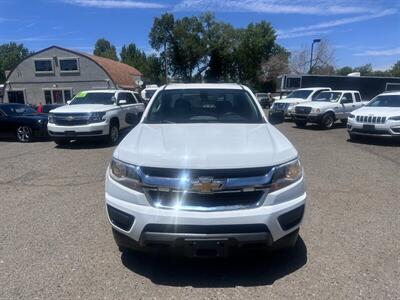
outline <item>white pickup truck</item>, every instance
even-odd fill
[[[295,244],[305,208],[306,196],[302,169],[297,151],[284,135],[269,123],[251,90],[239,84],[172,84],[160,88],[149,103],[139,124],[125,137],[114,151],[111,163],[107,171],[105,192],[107,215],[113,230],[115,240],[120,250],[131,249],[169,252],[174,250],[189,256],[210,256],[217,257],[226,255],[234,248],[269,247],[289,247]],[[128,122],[136,123],[136,116],[129,114]]]
[[[353,110],[358,109],[367,103],[362,101],[362,100],[359,92],[350,90],[336,90],[332,91],[321,92],[313,101],[306,103],[296,105],[292,115],[298,128],[305,127],[307,123],[311,123],[318,124],[321,128],[328,129],[332,128],[336,120],[340,120],[344,123],[347,123],[347,118]]]
[[[125,119],[128,112],[139,114],[143,113],[144,109],[144,104],[140,102],[138,93],[125,90],[93,90],[91,91],[83,91],[79,93],[70,101],[68,105],[60,107],[50,111],[47,128],[50,136],[58,145],[64,145],[72,140],[92,138],[103,138],[107,139],[109,143],[113,144],[117,143],[119,136],[119,131],[127,127],[131,126]]]
[[[330,91],[332,88],[324,87],[316,87],[314,88],[305,88],[296,90],[292,92],[284,99],[276,100],[272,106],[270,112],[272,114],[279,112],[283,112],[285,117],[290,117],[293,112],[295,105],[302,103],[311,101],[317,97],[321,93],[325,91]]]

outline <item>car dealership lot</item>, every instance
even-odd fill
[[[373,140],[373,144],[348,142],[346,129],[340,125],[329,131],[322,131],[313,126],[302,129],[295,128],[293,122],[278,125],[299,150],[306,175],[308,196],[308,207],[305,221],[301,230],[301,240],[293,251],[269,255],[262,258],[236,258],[224,260],[192,260],[152,257],[144,255],[120,254],[113,240],[110,228],[104,212],[104,174],[114,148],[94,143],[74,143],[68,148],[57,148],[53,142],[41,142],[22,144],[0,139],[0,298],[117,298],[250,298],[399,298],[400,264],[399,258],[400,248],[400,200],[400,143]]]

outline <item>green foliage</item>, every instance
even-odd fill
[[[116,53],[116,49],[114,45],[113,45],[107,40],[103,38],[101,38],[96,41],[95,48],[93,54],[99,56],[111,59],[117,61],[118,61],[118,58]]]
[[[400,60],[396,62],[391,69],[391,72],[392,76],[399,77],[400,77]]]
[[[0,83],[4,83],[6,79],[5,75],[5,71],[10,71],[14,69],[20,62],[30,54],[28,49],[23,46],[23,44],[16,44],[14,41],[9,43],[0,45]]]

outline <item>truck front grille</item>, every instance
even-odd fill
[[[311,111],[311,107],[296,106],[295,109],[296,114],[309,114]]]
[[[356,119],[356,121],[361,123],[378,124],[384,124],[386,121],[386,117],[374,116],[357,116]]]
[[[70,126],[87,125],[88,123],[89,118],[89,114],[85,113],[77,113],[73,114],[54,114],[53,116],[54,122],[56,125],[65,126]]]
[[[289,105],[289,103],[275,103],[274,106],[274,110],[277,110],[286,111]]]
[[[160,208],[188,210],[207,211],[230,210],[242,209],[247,208],[256,207],[264,200],[265,191],[248,191],[250,192],[238,191],[210,193],[172,192],[167,192],[150,190],[146,193],[148,199],[152,206]]]

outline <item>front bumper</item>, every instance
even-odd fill
[[[318,124],[321,122],[322,116],[323,115],[315,114],[308,114],[306,115],[294,114],[292,115],[295,120],[301,121],[305,121],[309,123],[313,123]]]
[[[267,195],[263,205],[255,208],[223,211],[204,212],[156,208],[150,205],[145,195],[127,188],[114,181],[107,174],[105,195],[107,215],[114,231],[114,237],[119,245],[137,245],[131,248],[145,249],[150,245],[162,245],[174,248],[179,248],[192,242],[202,241],[207,243],[220,242],[224,244],[239,246],[251,244],[262,244],[266,246],[272,246],[281,239],[297,231],[302,221],[306,199],[303,179],[285,188]],[[118,214],[127,222],[118,221]]]
[[[349,134],[364,136],[387,137],[395,137],[400,138],[400,122],[398,121],[387,120],[384,124],[380,124],[362,123],[358,122],[353,119],[348,119],[347,128]],[[373,128],[367,128],[363,125],[374,125]]]
[[[49,135],[54,138],[67,138],[90,137],[103,136],[109,134],[109,126],[107,122],[103,122],[101,123],[95,123],[86,125],[72,126],[65,126],[57,125],[53,123],[48,123],[47,127]]]

